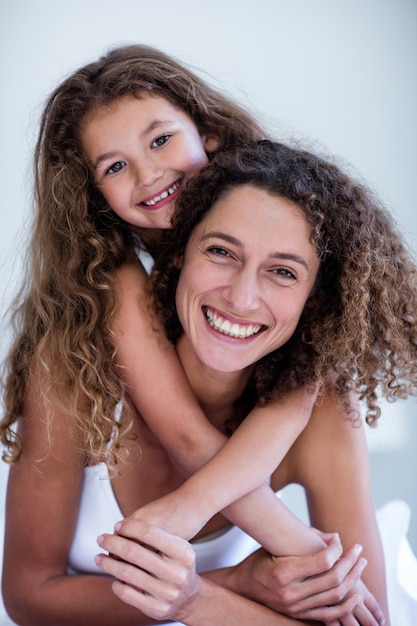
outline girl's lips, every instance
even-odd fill
[[[209,325],[212,329],[226,336],[239,339],[247,339],[255,336],[267,328],[267,327],[261,324],[257,323],[241,324],[243,323],[234,323],[227,319],[211,308],[204,306],[203,311]]]
[[[140,202],[140,206],[145,208],[148,210],[155,210],[160,208],[166,204],[172,202],[172,200],[176,198],[179,192],[179,189],[181,185],[181,179],[179,179],[171,185],[162,191],[155,195],[147,199]]]

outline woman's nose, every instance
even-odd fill
[[[254,311],[259,307],[260,297],[259,286],[257,276],[255,272],[241,270],[235,274],[228,285],[224,289],[223,294],[233,312],[240,313]]]

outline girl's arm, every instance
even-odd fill
[[[189,540],[216,513],[222,509],[227,517],[257,539],[266,548],[274,554],[310,554],[324,546],[316,532],[304,525],[280,503],[265,484],[246,498],[240,498],[260,486],[277,466],[307,422],[314,402],[314,395],[304,390],[294,392],[284,399],[256,409],[250,414],[223,448],[227,439],[205,418],[189,386],[174,349],[161,330],[154,331],[155,322],[147,310],[145,298],[146,275],[139,265],[131,264],[119,269],[117,281],[119,308],[114,327],[118,361],[131,398],[137,408],[180,469],[187,475],[206,465],[175,493],[139,511],[136,517],[162,526],[169,531]]]

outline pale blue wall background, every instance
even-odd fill
[[[208,79],[251,108],[275,128],[279,136],[298,135],[346,160],[366,179],[393,211],[414,250],[417,246],[416,184],[417,164],[417,2],[413,0],[213,0],[201,4],[193,0],[117,0],[73,0],[67,3],[54,0],[16,0],[0,4],[0,193],[2,224],[0,230],[0,294],[3,312],[22,270],[16,256],[30,212],[30,157],[43,100],[61,78],[81,64],[94,59],[111,45],[137,41],[154,45],[201,69]],[[416,405],[414,401],[386,408],[378,431],[369,433],[374,496],[377,507],[393,497],[405,498],[412,507],[411,543],[417,552],[417,424]],[[0,462],[0,513],[3,506],[6,469]],[[0,335],[0,358],[4,353],[8,334],[3,326]]]

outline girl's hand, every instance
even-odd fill
[[[344,554],[338,535],[322,535],[328,546],[314,555],[303,557],[272,557],[263,550],[259,550],[233,569],[231,588],[238,592],[262,603],[285,615],[299,619],[320,621],[332,626],[343,624],[343,626],[374,626],[383,624],[383,616],[379,605],[359,579],[367,563],[359,557],[361,550],[360,546],[355,546]]]
[[[188,483],[186,483],[174,491],[145,505],[136,511],[127,518],[133,520],[140,521],[148,525],[157,526],[167,532],[178,536],[188,541],[194,537],[204,525],[207,519],[199,515],[198,501],[194,507],[192,500],[189,504],[187,497],[187,491]]]
[[[202,582],[195,569],[195,554],[189,543],[182,539],[172,535],[157,527],[137,520],[128,519],[117,525],[117,535],[103,535],[98,538],[98,545],[109,553],[109,556],[101,554],[96,557],[96,564],[105,572],[116,578],[112,586],[113,591],[122,601],[135,607],[155,620],[181,620],[201,587]]]

